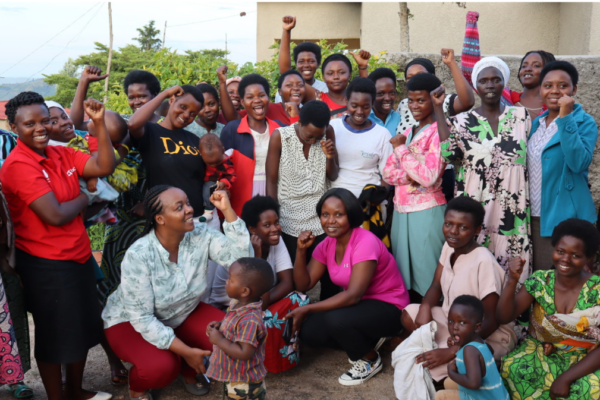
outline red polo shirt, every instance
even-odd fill
[[[91,247],[89,239],[80,216],[61,226],[52,226],[45,224],[29,206],[35,200],[52,191],[60,204],[74,199],[81,193],[78,177],[82,175],[86,163],[91,156],[67,147],[57,146],[47,146],[45,150],[46,158],[40,155],[19,140],[15,148],[6,159],[0,170],[0,179],[13,221],[16,238],[16,247],[34,256],[54,260],[69,260],[82,263],[88,260],[91,255]]]

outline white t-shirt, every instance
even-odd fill
[[[321,92],[328,92],[328,88],[325,82],[315,79],[314,83],[311,86],[315,89]],[[279,103],[283,101],[279,93],[278,91],[275,98],[275,103]]]
[[[382,173],[388,158],[393,153],[393,147],[389,141],[390,135],[387,129],[370,120],[371,127],[358,131],[349,126],[345,121],[346,117],[332,120],[330,124],[334,130],[336,144],[339,160],[339,172],[337,180],[330,183],[333,188],[344,188],[349,190],[358,198],[364,187],[369,184],[380,185]]]
[[[268,256],[266,260],[272,268],[275,275],[275,282],[274,286],[278,284],[277,273],[285,270],[292,269],[293,265],[289,254],[283,240],[280,239],[278,244],[270,247]],[[218,266],[213,282],[209,304],[214,304],[222,306],[228,306],[231,299],[227,295],[225,288],[226,281],[229,277],[229,273],[223,266]]]
[[[254,139],[255,147],[254,145],[255,162],[254,181],[266,181],[266,176],[265,167],[270,137],[268,123],[267,124],[267,128],[264,133],[260,133],[251,129],[249,129]]]

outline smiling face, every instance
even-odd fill
[[[347,65],[342,61],[332,61],[326,64],[324,71],[324,79],[330,92],[340,93],[346,90],[350,77],[350,71]]]
[[[281,89],[279,89],[279,93],[284,103],[287,102],[293,102],[300,106],[304,98],[305,94],[305,84],[303,79],[299,76],[295,74],[290,74],[286,76],[284,81],[283,81]]]
[[[227,91],[235,109],[238,111],[241,109],[241,101],[240,96],[238,90],[239,86],[239,82],[234,81],[234,82],[229,83],[227,86]]]
[[[307,126],[303,126],[298,123],[297,128],[297,135],[302,142],[311,145],[315,144],[323,139],[326,133],[327,127],[321,128],[316,127],[312,124],[308,124]]]
[[[46,106],[42,104],[33,104],[19,107],[16,113],[14,124],[10,124],[11,130],[16,133],[22,142],[37,153],[43,155],[46,147],[50,138],[49,133],[52,128],[50,118],[49,112]]]
[[[268,107],[270,101],[269,96],[262,84],[253,84],[246,87],[242,103],[247,112],[248,118],[258,121],[265,120]]]
[[[376,90],[376,96],[373,107],[377,113],[381,114],[386,115],[390,114],[393,109],[397,94],[395,82],[390,78],[385,77],[379,79],[375,82]]]
[[[348,117],[346,120],[350,126],[356,129],[360,129],[364,127],[371,112],[373,101],[371,94],[359,92],[352,92],[348,101],[347,109],[348,113]]]
[[[321,209],[320,222],[327,236],[334,238],[339,238],[348,233],[351,229],[345,205],[341,199],[331,196],[324,202]]]
[[[524,59],[519,71],[519,79],[522,85],[527,88],[531,89],[536,87],[540,84],[539,79],[540,73],[544,66],[543,58],[537,53],[531,53]]]
[[[454,341],[454,344],[462,347],[468,343],[472,342],[481,329],[481,322],[476,321],[471,307],[460,304],[451,305],[448,315],[448,330]]]
[[[453,210],[449,210],[444,217],[443,232],[445,239],[449,246],[456,250],[471,245],[476,235],[478,235],[481,230],[481,226],[477,227],[475,225],[473,216],[469,213]]]
[[[171,188],[158,195],[162,205],[162,209],[161,213],[155,216],[157,229],[167,229],[176,232],[189,232],[194,230],[193,213],[193,209],[190,204],[187,196],[183,190],[176,188]]]
[[[154,98],[154,97],[147,88],[147,85],[144,83],[134,83],[129,85],[127,89],[128,103],[133,112],[135,113],[135,111]]]
[[[477,78],[477,90],[482,102],[489,105],[495,105],[500,103],[502,92],[504,88],[504,83],[502,74],[496,67],[487,67],[480,72]]]
[[[55,141],[67,143],[76,136],[75,132],[73,128],[73,123],[69,116],[61,109],[57,107],[52,107],[48,110],[50,114],[51,128],[49,132],[50,139]]]
[[[410,66],[406,72],[406,77],[405,77],[407,82],[414,76],[421,73],[428,73],[427,69],[422,65],[418,64],[414,64]]]
[[[314,78],[315,73],[318,67],[317,59],[314,53],[306,51],[299,53],[297,59],[296,64],[296,68],[302,75],[306,82],[312,82]]]
[[[270,246],[274,246],[278,244],[280,240],[282,230],[277,213],[273,210],[266,210],[260,214],[258,223],[257,223],[256,227],[250,227],[249,230],[251,234],[256,235],[260,238],[263,244],[267,244]]]
[[[573,85],[570,75],[566,72],[562,70],[553,70],[546,74],[541,85],[540,92],[543,102],[550,111],[559,111],[560,107],[558,104],[558,100],[565,95],[570,96],[576,95],[577,87]]]
[[[206,127],[213,126],[216,124],[219,114],[219,103],[213,94],[206,92],[203,93],[204,99],[204,104],[203,108],[199,111],[198,116],[198,120]]]
[[[408,91],[408,107],[416,121],[420,121],[430,116],[433,112],[433,105],[430,93],[424,89],[419,91]]]
[[[566,277],[570,277],[579,275],[590,260],[585,253],[585,243],[580,239],[570,236],[563,236],[558,242],[554,248],[552,257],[554,266],[556,270],[556,274]]]
[[[171,97],[169,110],[167,118],[169,121],[171,129],[182,129],[192,123],[202,108],[202,103],[195,99],[193,95],[186,93],[179,97]]]

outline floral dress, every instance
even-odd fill
[[[554,301],[555,295],[555,270],[541,270],[534,273],[524,282],[524,287],[535,299],[530,325],[530,336],[513,351],[502,359],[501,373],[504,384],[513,399],[550,399],[550,388],[556,378],[587,355],[590,350],[599,344],[597,339],[591,347],[584,342],[573,340],[572,337],[583,336],[582,332],[572,331],[563,323],[555,318],[556,308]],[[600,370],[574,381],[570,386],[569,400],[582,399],[600,399]],[[585,310],[600,305],[600,277],[594,275],[583,285],[572,313]],[[556,352],[546,357],[544,353],[543,342],[552,343],[556,348]],[[585,347],[577,347],[578,342]]]
[[[442,154],[447,162],[458,164],[455,192],[456,196],[469,196],[482,203],[485,210],[484,222],[477,241],[488,248],[495,256],[505,271],[510,258],[519,256],[527,260],[521,279],[521,283],[530,275],[531,261],[530,212],[526,164],[526,145],[531,125],[530,117],[523,107],[505,107],[503,112],[499,117],[498,134],[494,134],[488,121],[474,110],[460,114],[449,119],[451,135],[449,139],[442,144]]]

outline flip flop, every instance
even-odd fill
[[[198,382],[192,383],[187,383],[182,375],[179,375],[177,379],[182,382],[185,388],[190,394],[198,396],[202,396],[208,394],[210,390],[210,388],[206,386],[204,386]]]
[[[125,368],[121,368],[114,370],[111,367],[111,384],[114,386],[122,386],[128,383],[128,370]]]
[[[22,382],[20,382],[15,384],[9,385],[7,385],[7,388],[12,394],[16,399],[21,399],[30,398],[34,396],[34,394],[33,389],[32,389],[27,385]]]

